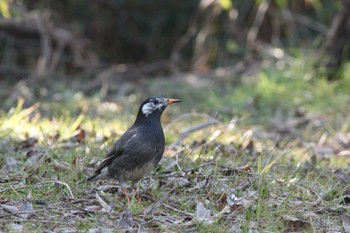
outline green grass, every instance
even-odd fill
[[[184,130],[196,124],[207,121],[209,116],[219,119],[221,123],[190,134],[176,149],[168,149],[154,178],[142,180],[143,192],[152,199],[145,198],[141,207],[133,195],[129,205],[123,195],[99,191],[100,196],[113,210],[109,213],[104,213],[92,190],[102,183],[77,185],[77,181],[86,178],[88,168],[94,165],[93,161],[105,157],[105,152],[133,121],[139,103],[144,96],[133,94],[125,97],[100,99],[97,94],[86,95],[78,91],[79,85],[73,82],[70,89],[48,83],[32,87],[37,99],[29,103],[19,98],[16,103],[9,100],[4,101],[4,110],[0,115],[0,199],[2,204],[16,206],[26,200],[32,203],[35,214],[26,220],[5,210],[0,213],[0,230],[5,231],[15,231],[11,223],[18,223],[28,232],[47,229],[55,230],[72,229],[79,231],[105,227],[116,230],[123,209],[127,206],[136,225],[148,230],[181,231],[190,229],[200,232],[225,232],[235,229],[245,233],[255,228],[259,231],[297,231],[310,232],[322,230],[331,231],[343,228],[339,211],[348,215],[350,211],[342,199],[349,188],[342,178],[349,176],[349,157],[336,154],[347,150],[346,139],[350,140],[349,131],[350,118],[346,109],[349,103],[348,91],[350,87],[349,65],[345,66],[342,79],[329,83],[304,60],[298,59],[282,69],[274,67],[263,68],[255,75],[248,77],[232,77],[232,81],[219,81],[214,78],[202,79],[194,85],[187,82],[155,79],[146,83],[147,95],[158,95],[160,89],[165,96],[182,98],[183,104],[169,107],[163,119],[164,125],[173,124],[166,132],[168,145],[175,142]],[[201,201],[211,214],[208,219],[202,221],[196,218],[196,206]],[[43,150],[44,155],[29,167],[28,162],[37,153],[27,154],[34,149]],[[143,211],[168,195],[170,197],[154,208],[151,214],[145,215]],[[85,131],[85,140],[79,142],[71,138],[79,132],[79,127]],[[182,179],[191,182],[188,186],[182,187],[170,179]],[[16,162],[13,168],[6,168],[11,156]],[[42,88],[54,88],[51,95],[43,94]],[[333,169],[341,169],[343,175],[336,174]],[[297,124],[292,122],[305,119],[305,123]],[[37,143],[29,143],[31,138],[38,139]],[[169,166],[177,161],[178,165]]]

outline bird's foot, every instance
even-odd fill
[[[139,205],[142,206],[142,203],[139,191],[137,189],[136,194],[136,195]]]
[[[129,195],[129,193],[127,189],[128,188],[122,188],[121,191],[125,196],[127,200],[128,204],[129,206],[131,202]]]
[[[127,188],[122,188],[121,191],[124,195],[127,201],[128,205],[130,205],[132,201],[130,198],[130,196],[129,192]],[[142,206],[142,201],[140,196],[140,192],[141,191],[137,190],[135,191],[135,195],[139,205]]]

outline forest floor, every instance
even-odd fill
[[[121,230],[150,232],[350,232],[350,118],[349,111],[350,67],[345,68],[342,79],[330,82],[318,75],[312,67],[301,59],[281,68],[261,67],[252,74],[219,76],[222,70],[218,70],[205,77],[197,74],[186,74],[144,80],[140,83],[111,83],[89,93],[80,90],[84,79],[78,78],[72,81],[48,78],[36,83],[23,82],[16,85],[2,83],[2,109],[0,116],[0,231],[11,232],[113,232]],[[132,123],[142,99],[154,95],[183,99],[182,103],[167,109],[162,119],[167,144],[163,159],[151,176],[143,179],[140,183],[141,204],[137,201],[134,190],[130,189],[131,199],[129,204],[115,181],[105,181],[77,184],[87,177],[104,157],[107,150]]]

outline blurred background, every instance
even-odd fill
[[[51,230],[55,232],[120,232],[114,228],[132,217],[124,207],[125,201],[115,201],[114,193],[92,196],[89,185],[77,185],[76,181],[83,180],[105,155],[107,150],[133,122],[142,100],[150,96],[160,96],[182,99],[182,103],[170,106],[161,117],[166,139],[166,149],[161,163],[156,172],[156,188],[147,188],[150,195],[144,208],[135,202],[130,209],[137,225],[152,232],[257,232],[261,229],[266,232],[350,232],[349,200],[350,166],[350,0],[74,0],[0,0],[0,206],[0,232],[34,232]],[[150,187],[153,179],[145,179],[141,182]]]
[[[270,117],[278,111],[284,112],[299,107],[322,110],[338,101],[329,103],[329,96],[348,86],[348,72],[350,21],[350,1],[304,0],[192,0],[185,1],[163,0],[157,2],[145,0],[54,1],[30,0],[0,0],[0,74],[2,106],[6,111],[14,106],[20,98],[24,99],[24,106],[29,106],[41,101],[43,113],[62,112],[62,105],[55,107],[54,102],[60,102],[74,114],[88,111],[89,107],[81,103],[84,98],[94,97],[98,107],[102,101],[123,102],[127,103],[139,101],[150,95],[161,95],[191,100],[188,106],[188,111],[194,108],[199,111],[219,113],[229,117],[245,109],[249,116],[265,116]]]

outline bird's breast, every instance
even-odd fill
[[[123,174],[121,180],[126,180],[137,181],[141,179],[145,176],[149,174],[155,167],[155,163],[152,161],[148,161],[150,162],[145,163],[134,168],[130,170],[126,170]]]

